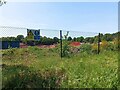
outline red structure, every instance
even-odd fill
[[[80,46],[82,44],[79,42],[71,42],[71,44],[69,45],[74,46]]]

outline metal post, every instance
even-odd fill
[[[100,52],[100,34],[99,32],[98,39],[98,55]]]
[[[62,30],[60,30],[60,42],[61,54],[61,59],[62,57]]]

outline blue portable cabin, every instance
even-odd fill
[[[8,45],[8,41],[0,41],[1,47],[1,49],[8,49],[9,43]]]
[[[4,49],[13,48],[19,48],[20,46],[20,42],[18,41],[0,41],[0,49]]]
[[[9,44],[11,48],[19,48],[20,46],[20,42],[18,41],[9,41]]]
[[[0,41],[0,49],[2,49],[2,41]]]

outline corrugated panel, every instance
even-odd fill
[[[18,41],[11,41],[10,43],[10,47],[13,48],[19,48],[20,46],[20,42]]]
[[[0,41],[0,46],[1,44],[0,49],[8,49],[9,47],[12,48],[19,48],[20,46],[20,42],[18,41]]]
[[[2,41],[2,49],[8,49],[9,43],[6,41]]]
[[[0,49],[2,49],[2,41],[0,41]]]

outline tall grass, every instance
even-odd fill
[[[60,58],[59,53],[56,52],[56,48],[52,49],[41,49],[37,47],[27,47],[29,48],[19,49],[11,49],[5,50],[1,53],[3,53],[3,60],[2,64],[5,64],[2,68],[2,73],[3,73],[2,77],[3,83],[3,88],[11,88],[9,87],[16,88],[46,88],[44,87],[51,88],[117,88],[118,84],[118,78],[117,74],[118,66],[118,57],[117,59],[118,54],[117,51],[104,51],[99,54],[92,54],[79,52],[75,55],[69,58]]]

